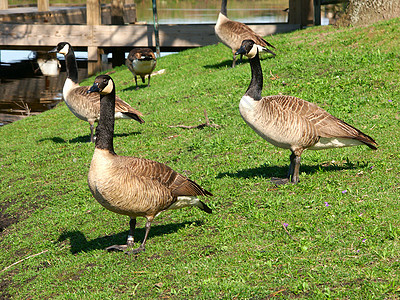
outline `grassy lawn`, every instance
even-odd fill
[[[288,94],[311,101],[376,139],[379,146],[377,151],[362,147],[307,152],[303,153],[299,184],[275,187],[269,179],[285,175],[289,164],[289,151],[274,147],[257,136],[242,120],[238,111],[238,104],[250,81],[250,67],[246,59],[232,70],[231,51],[221,44],[186,51],[159,59],[156,70],[165,69],[165,73],[152,77],[150,89],[143,86],[136,92],[132,75],[125,66],[116,68],[113,74],[119,96],[144,113],[145,125],[123,119],[116,122],[114,144],[117,154],[143,157],[163,162],[194,180],[215,195],[204,200],[214,211],[210,216],[195,208],[164,212],[154,221],[144,253],[137,256],[105,252],[105,247],[126,241],[129,219],[106,210],[92,197],[87,185],[87,175],[94,147],[89,141],[90,133],[88,124],[74,117],[63,102],[52,110],[0,128],[0,299],[262,299],[275,298],[332,299],[397,299],[400,295],[400,220],[399,216],[400,180],[400,72],[400,18],[366,27],[342,29],[324,26],[266,38],[277,48],[277,57],[262,56],[264,83],[263,95]],[[195,126],[204,122],[204,109],[212,122],[220,128],[186,129],[168,126],[184,125]],[[144,219],[139,219],[135,242],[140,243],[144,235]],[[93,77],[81,83],[91,86]]]

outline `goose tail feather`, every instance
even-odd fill
[[[142,124],[146,122],[139,116],[140,115],[134,112],[123,112],[123,114],[130,118],[135,120]]]
[[[210,214],[212,213],[212,209],[205,204],[204,202],[200,201],[199,202],[200,206],[198,207],[205,212]]]

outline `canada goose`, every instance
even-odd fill
[[[257,45],[251,40],[245,40],[237,53],[246,55],[250,60],[252,78],[249,86],[246,92],[240,101],[239,108],[241,116],[250,127],[265,140],[278,147],[291,150],[290,165],[287,179],[277,180],[276,184],[287,183],[290,179],[292,183],[297,183],[299,179],[300,157],[305,148],[315,150],[350,146],[365,145],[372,149],[376,150],[377,143],[370,137],[359,130],[330,114],[316,105],[301,99],[291,96],[280,95],[261,97],[263,82],[263,78]]]
[[[266,41],[260,36],[255,33],[250,27],[242,23],[235,21],[230,20],[227,16],[227,0],[222,0],[221,5],[221,9],[215,27],[215,33],[221,42],[232,49],[233,57],[232,68],[235,67],[236,57],[236,52],[241,46],[242,41],[246,39],[250,39],[255,41],[260,51],[264,51],[273,54],[274,56],[277,55],[266,47],[276,48]]]
[[[156,58],[154,53],[151,49],[147,48],[138,48],[130,51],[127,58],[125,63],[134,76],[137,90],[139,88],[137,82],[137,76],[141,77],[143,83],[145,83],[145,76],[148,75],[148,86],[150,86],[151,73],[155,69],[156,65]]]
[[[207,213],[211,213],[211,209],[207,205],[197,198],[197,196],[212,196],[212,194],[201,187],[193,181],[176,172],[169,167],[161,163],[146,159],[133,157],[119,156],[114,152],[113,143],[114,117],[115,87],[113,80],[107,75],[99,75],[95,80],[93,85],[87,93],[100,92],[101,97],[100,104],[100,117],[96,131],[95,148],[88,176],[89,187],[95,199],[106,208],[116,213],[130,216],[130,229],[126,245],[116,245],[108,247],[107,250],[127,251],[127,253],[138,253],[145,250],[145,246],[152,220],[162,211],[190,206],[196,206]],[[145,227],[145,236],[141,245],[133,250],[134,240],[134,233],[136,222],[136,217],[145,217],[147,221]]]
[[[67,106],[74,115],[80,119],[89,122],[91,133],[91,142],[94,142],[93,130],[95,122],[99,121],[100,109],[100,97],[99,93],[94,93],[88,94],[87,91],[90,87],[86,86],[80,86],[78,83],[78,68],[74,52],[72,46],[66,42],[61,42],[53,49],[49,51],[59,53],[65,55],[67,77],[63,89],[63,97]],[[134,119],[140,123],[144,123],[144,120],[139,117],[143,114],[132,107],[127,103],[118,97],[116,98],[116,112],[115,117],[118,119]]]

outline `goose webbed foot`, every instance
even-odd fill
[[[128,245],[113,245],[106,248],[106,250],[110,252],[113,251],[125,251],[129,249]]]
[[[142,245],[138,248],[137,249],[133,249],[134,245],[134,239],[133,235],[128,235],[127,243],[124,245],[113,245],[106,248],[106,250],[110,252],[113,251],[122,251],[126,253],[127,254],[134,253],[138,253],[144,251],[144,246]],[[136,224],[136,220],[131,220],[130,225],[131,223],[131,230],[134,230],[135,224]],[[143,248],[143,250],[138,250],[141,248]]]
[[[289,178],[284,178],[272,177],[271,180],[271,182],[277,186],[282,185],[288,184],[290,182]]]
[[[283,185],[288,183],[297,184],[299,181],[299,172],[301,159],[300,155],[296,155],[293,151],[290,157],[290,163],[288,173],[286,178],[281,178],[273,177],[271,178],[271,182],[278,186],[279,185]]]
[[[271,180],[271,182],[277,186],[282,185],[289,184],[289,183],[293,184],[297,184],[299,181],[298,176],[297,179],[293,177],[291,179],[289,178],[284,178],[272,177]]]
[[[125,254],[130,255],[139,254],[137,253],[143,252],[145,251],[145,247],[142,245],[137,248],[133,249],[129,249],[124,252]]]
[[[137,248],[133,248],[133,245],[114,245],[106,248],[107,251],[110,252],[115,251],[119,251],[123,252],[128,255],[135,254],[137,254],[145,251],[145,247],[142,245]]]

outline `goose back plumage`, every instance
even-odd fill
[[[250,39],[254,41],[258,46],[260,51],[264,51],[270,53],[275,56],[276,54],[267,47],[276,48],[268,42],[259,35],[254,32],[250,27],[243,23],[231,20],[227,16],[227,0],[222,0],[221,5],[221,10],[218,16],[217,22],[215,26],[215,33],[217,37],[223,44],[232,49],[233,56],[233,60],[232,67],[236,66],[235,65],[236,59],[236,52],[241,46],[242,40]]]
[[[290,176],[294,176],[294,182],[298,182],[298,170],[300,162],[300,156],[305,149],[317,150],[361,145],[365,145],[372,149],[377,149],[377,143],[369,136],[345,122],[335,117],[315,104],[296,97],[283,95],[266,96],[262,98],[261,93],[263,84],[262,71],[258,54],[258,50],[253,40],[245,40],[238,52],[247,55],[250,59],[250,63],[252,74],[252,78],[249,86],[245,94],[241,99],[239,105],[239,110],[242,117],[249,126],[258,134],[263,138],[272,144],[278,147],[292,150]],[[293,166],[297,166],[296,174],[293,174],[294,170]]]
[[[365,144],[372,149],[376,149],[376,144],[373,139],[356,128],[337,118],[315,104],[292,96],[277,95],[264,97],[259,101],[254,104],[254,111],[251,116],[246,111],[246,107],[241,100],[240,107],[240,112],[245,121],[259,134],[276,146],[289,149],[296,147],[306,148],[315,150],[334,147],[327,141],[330,139],[351,139],[346,142],[342,142],[343,147],[348,146]],[[277,137],[271,138],[262,133],[266,131]],[[291,127],[286,125],[291,123]],[[242,100],[247,102],[250,100]]]
[[[178,201],[180,196],[208,196],[212,194],[202,188],[196,183],[175,171],[166,165],[158,162],[146,159],[134,157],[118,156],[110,153],[106,150],[100,150],[96,149],[92,161],[88,178],[90,190],[95,198],[106,208],[114,212],[130,216],[131,218],[142,217],[154,218],[159,213],[166,210],[173,204]]]
[[[243,23],[231,20],[227,17],[221,13],[219,13],[215,30],[217,36],[221,42],[231,49],[236,52],[240,48],[242,40],[249,39],[255,40],[256,44],[267,49],[267,47],[275,48],[275,47],[253,31],[250,27]],[[268,52],[274,55],[277,55],[270,50]]]
[[[67,106],[74,115],[78,118],[89,123],[91,130],[91,140],[93,143],[93,124],[99,120],[100,112],[100,93],[88,93],[89,87],[87,86],[80,86],[78,83],[78,69],[75,55],[72,46],[66,42],[61,42],[52,50],[49,52],[56,52],[64,55],[66,60],[67,77],[63,89],[63,97]],[[139,111],[130,106],[130,105],[117,96],[115,103],[115,119],[133,119],[141,123],[145,123],[142,118],[143,114]]]

